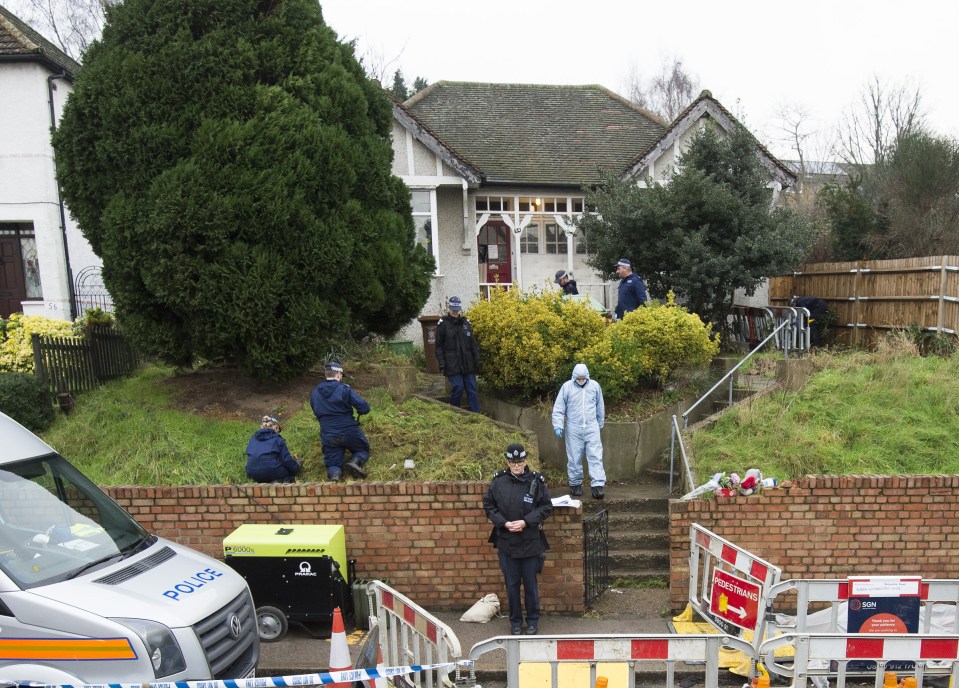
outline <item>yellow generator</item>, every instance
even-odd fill
[[[247,524],[239,527],[223,540],[225,562],[246,579],[253,596],[260,639],[265,642],[279,641],[286,633],[290,623],[300,626],[315,637],[329,637],[331,633],[333,610],[339,606],[345,621],[351,617],[353,609],[352,593],[349,586],[344,529],[342,525],[301,525]]]

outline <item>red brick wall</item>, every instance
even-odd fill
[[[345,531],[348,557],[357,560],[357,577],[389,579],[391,585],[417,603],[435,610],[467,608],[485,594],[495,592],[506,606],[504,585],[494,549],[487,542],[491,527],[481,506],[487,483],[471,482],[463,483],[308,483],[288,485],[226,485],[195,487],[108,487],[107,492],[151,532],[222,559],[222,539],[244,523],[343,524]],[[579,613],[583,611],[583,546],[581,509],[556,508],[545,525],[551,547],[540,581],[541,602],[546,613]]]
[[[849,575],[920,575],[925,578],[956,578],[959,574],[959,476],[811,476],[756,496],[669,502],[671,555],[670,599],[673,610],[682,610],[688,598],[689,525],[694,522],[782,568],[784,578],[844,578]]]

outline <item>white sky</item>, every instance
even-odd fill
[[[600,84],[622,94],[632,65],[644,76],[655,73],[674,56],[683,60],[686,70],[738,117],[778,155],[788,159],[796,157],[780,142],[776,114],[786,105],[802,106],[810,117],[810,130],[835,131],[842,115],[859,98],[867,82],[875,76],[888,83],[920,85],[932,130],[959,138],[959,79],[954,72],[959,66],[959,4],[948,0],[916,0],[907,3],[888,0],[800,0],[796,2],[689,0],[682,2],[629,0],[489,0],[469,3],[445,0],[320,0],[326,21],[342,39],[357,39],[357,54],[372,63],[387,64],[388,75],[400,67],[409,85],[417,75],[431,82],[442,80],[558,84]]]

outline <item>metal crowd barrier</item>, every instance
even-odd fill
[[[781,579],[781,569],[695,523],[690,525],[689,586],[689,605],[702,617],[722,632],[739,638],[746,642],[747,632],[751,633],[748,656],[753,659],[757,658],[759,645],[766,634],[767,617],[764,613],[769,606],[770,592]],[[745,621],[741,618],[738,624],[731,622],[733,615],[722,617],[721,604],[714,604],[713,596],[717,570],[731,574],[733,580],[740,580],[757,587],[756,617]]]
[[[459,641],[452,629],[437,619],[424,609],[381,581],[373,580],[368,584],[367,593],[370,599],[371,609],[376,611],[375,621],[379,631],[379,647],[383,664],[387,666],[448,664],[461,658],[462,653]],[[459,677],[460,667],[456,665],[456,679],[449,678],[450,667],[391,678],[394,685],[409,688],[435,688],[439,686],[452,686]]]
[[[812,606],[830,609],[827,633],[839,632],[839,614],[841,605],[848,600],[848,579],[788,579],[773,585],[768,596],[769,627],[767,634],[781,633],[805,633],[809,631],[808,622]],[[934,606],[939,604],[956,606],[959,601],[959,579],[928,579],[921,582],[920,594],[921,616],[920,634],[930,634]],[[795,614],[793,620],[787,623],[779,623],[771,614],[782,597],[795,591]],[[959,612],[953,618],[951,632],[959,635]]]
[[[754,349],[775,331],[776,348],[782,351],[787,358],[790,351],[808,351],[811,346],[811,331],[809,323],[809,310],[802,308],[769,306],[765,307],[734,306],[731,310],[729,328],[732,338],[742,344],[748,349]],[[788,325],[781,329],[782,324]]]
[[[719,684],[719,651],[724,647],[749,653],[753,650],[749,644],[731,637],[719,635],[541,635],[537,636],[500,636],[477,643],[470,651],[469,659],[475,661],[490,652],[505,651],[507,656],[507,688],[519,688],[524,685],[546,686],[553,688],[595,686],[597,675],[608,676],[610,686],[636,687],[636,670],[662,672],[665,688],[677,686],[676,669],[683,664],[694,665],[696,671],[705,670],[705,688],[716,688]]]
[[[787,634],[765,641],[760,648],[761,656],[767,657],[765,665],[770,671],[779,675],[793,677],[789,688],[804,688],[810,680],[818,678],[835,678],[837,688],[845,688],[847,676],[873,676],[876,688],[881,688],[887,665],[891,662],[915,661],[915,668],[902,674],[915,676],[917,688],[922,688],[927,677],[949,677],[952,685],[959,685],[959,637],[953,634],[913,635],[891,634]],[[775,649],[792,645],[796,651],[791,667],[779,664],[774,657]],[[846,671],[850,663],[875,662],[874,667],[868,671]]]

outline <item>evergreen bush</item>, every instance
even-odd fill
[[[629,313],[620,321],[606,331],[604,338],[583,350],[581,357],[590,370],[591,377],[601,382],[606,400],[615,402],[623,399],[643,385],[663,386],[670,375],[677,369],[707,365],[719,350],[719,335],[712,333],[712,325],[704,325],[701,319],[675,303],[673,294],[669,293],[664,304],[653,301]]]
[[[489,300],[479,302],[470,309],[468,315],[481,348],[483,379],[496,389],[516,389],[526,396],[551,392],[570,376],[578,352],[601,337],[605,327],[605,319],[584,303],[565,298],[560,292],[526,293],[513,289],[508,291],[494,290]]]
[[[33,374],[18,372],[0,374],[0,410],[33,432],[41,432],[49,428],[56,416],[49,393],[42,381]]]
[[[53,140],[62,192],[83,233],[103,263],[102,275],[125,333],[138,350],[180,367],[202,360],[237,365],[244,373],[263,379],[290,379],[322,359],[324,339],[394,334],[417,315],[429,295],[434,260],[416,240],[409,188],[391,173],[392,104],[378,83],[367,77],[351,43],[338,41],[315,0],[256,2],[248,0],[195,0],[185,3],[127,0],[109,5],[102,37],[90,46]]]
[[[72,337],[72,326],[70,322],[37,316],[30,316],[19,313],[14,313],[4,323],[4,336],[0,346],[0,372],[17,372],[34,373],[34,365],[31,335],[36,334],[66,337]]]
[[[95,328],[109,328],[114,326],[115,322],[112,314],[97,307],[85,311],[83,315],[77,318],[73,323],[72,329],[74,334],[78,336],[83,336],[88,329]]]

